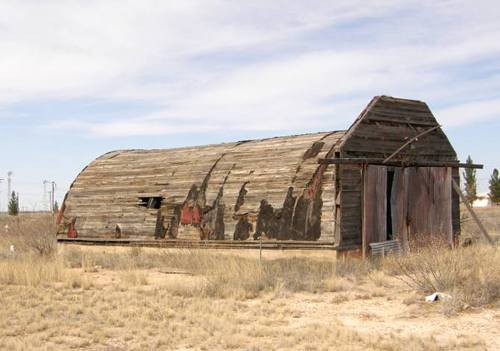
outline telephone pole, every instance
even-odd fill
[[[11,195],[11,183],[12,179],[11,178],[13,174],[13,172],[12,171],[8,171],[7,174],[7,203],[8,205]]]
[[[55,181],[44,181],[44,187],[48,182],[51,186],[51,191],[49,191],[50,199],[50,206],[49,208],[50,212],[54,213],[55,205],[55,191],[57,186]]]
[[[43,204],[44,210],[50,211],[50,205],[47,192],[47,184],[48,184],[51,182],[47,180],[43,180]]]

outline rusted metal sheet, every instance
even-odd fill
[[[399,241],[397,240],[389,240],[385,241],[376,243],[371,243],[369,244],[371,251],[371,256],[386,256],[391,254],[398,255],[400,254],[401,250],[401,246]]]

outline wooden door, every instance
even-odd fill
[[[385,241],[388,234],[386,228],[387,222],[387,166],[368,165],[364,168],[363,185],[363,196],[362,241],[363,256],[366,256],[369,251],[369,243]]]
[[[393,239],[399,240],[401,244],[402,249],[406,250],[408,246],[407,218],[408,208],[408,173],[405,168],[398,167],[394,169],[394,173],[391,192],[390,191],[392,234]]]
[[[431,242],[433,239],[452,244],[453,237],[452,222],[452,197],[451,174],[451,168],[437,167],[416,167],[406,169],[408,179],[407,202],[407,229],[410,240]]]
[[[368,253],[370,243],[396,239],[400,241],[403,250],[409,249],[409,243],[423,241],[431,244],[435,241],[445,242],[452,244],[453,237],[452,222],[452,202],[451,169],[440,167],[389,168],[385,166],[368,165],[364,168],[363,185],[362,247],[364,256]]]

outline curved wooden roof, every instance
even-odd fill
[[[257,217],[263,206],[272,211],[284,208],[287,197],[299,198],[312,185],[316,172],[324,192],[332,191],[332,174],[328,176],[325,166],[318,165],[317,159],[330,156],[334,146],[344,134],[344,130],[213,145],[160,150],[125,150],[110,152],[96,159],[81,172],[72,185],[65,201],[64,218],[76,218],[76,226],[79,236],[97,236],[113,232],[118,223],[128,235],[153,235],[156,229],[158,210],[140,206],[142,197],[163,197],[161,206],[165,227],[176,221],[183,223],[200,220],[196,218],[177,218],[182,207],[199,207],[200,213],[181,214],[181,216],[201,216],[223,205],[223,231],[225,239],[233,239],[236,227],[242,216],[249,216],[251,222],[258,226]],[[322,205],[323,222],[333,215],[333,203],[325,201]],[[182,231],[168,233],[177,237],[195,238],[199,234]],[[272,224],[261,223],[261,227]],[[184,226],[177,224],[179,229]]]

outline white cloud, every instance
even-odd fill
[[[117,114],[101,121],[67,118],[46,123],[51,128],[76,129],[97,136],[180,133],[195,130],[201,131],[251,129],[333,129],[346,127],[373,94],[389,94],[423,99],[431,103],[462,100],[472,105],[482,98],[478,87],[496,82],[498,77],[474,78],[457,83],[457,73],[448,72],[451,68],[472,65],[479,60],[498,57],[500,50],[497,3],[412,1],[403,3],[389,0],[367,5],[365,1],[253,2],[142,1],[28,2],[3,1],[0,5],[0,100],[5,105],[17,101],[84,98],[90,99],[139,100],[164,107],[154,113],[124,118]],[[460,123],[474,121],[466,112]],[[234,59],[217,57],[230,53]]]
[[[71,139],[79,143],[81,134],[95,136],[102,145],[132,145],[138,139],[109,140],[111,136],[129,137],[138,135],[185,134],[192,132],[275,131],[278,135],[283,130],[310,131],[341,129],[347,127],[373,95],[384,94],[421,99],[428,102],[440,122],[446,126],[461,126],[500,118],[496,111],[500,111],[500,4],[496,1],[406,1],[316,0],[302,1],[268,0],[244,1],[193,0],[171,1],[149,0],[25,1],[3,0],[0,4],[0,118],[10,124],[18,123],[15,129],[24,137],[23,128],[34,128],[36,122],[55,131],[71,131]],[[47,168],[35,165],[36,158],[15,166],[18,175],[26,164],[25,173],[29,179],[42,173],[48,179],[56,179],[61,187],[74,177],[67,160],[75,160],[74,172],[79,171],[80,161],[94,158],[92,145],[81,144],[82,158],[77,162],[74,150],[49,150],[55,161],[64,159],[64,166]],[[40,181],[33,185],[20,185],[23,200],[33,203],[41,201]],[[37,102],[45,106],[44,116],[54,112],[52,117],[38,117]],[[124,106],[152,106],[141,112],[119,106],[122,101]],[[28,160],[34,154],[30,151],[18,159]],[[90,109],[85,103],[100,102]]]
[[[436,114],[441,122],[449,126],[459,126],[468,124],[472,122],[477,123],[494,119],[500,119],[500,98],[483,101],[477,101],[454,105],[453,107],[438,110]]]

